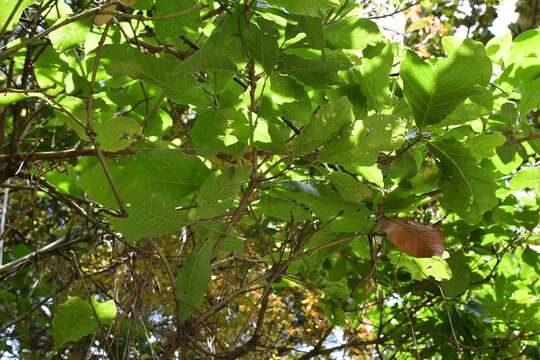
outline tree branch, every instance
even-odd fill
[[[80,237],[70,238],[63,237],[35,251],[4,265],[0,265],[0,278],[4,278],[17,272],[38,258],[47,257],[60,250],[71,245],[81,242],[87,242],[94,239],[93,235],[78,236]]]
[[[537,139],[540,139],[540,132],[533,132],[523,137],[513,138],[509,138],[505,143],[505,145],[510,145],[517,144],[519,143]]]

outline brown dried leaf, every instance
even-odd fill
[[[112,19],[113,15],[109,14],[97,14],[94,20],[94,24],[98,26],[101,25],[108,23],[111,19]],[[104,10],[109,11],[111,11],[116,9],[116,5],[112,5],[105,8],[104,9]]]
[[[403,252],[414,257],[424,257],[441,256],[444,251],[444,236],[440,229],[434,226],[426,226],[408,219],[382,217],[378,223],[378,228],[385,232],[390,241]]]

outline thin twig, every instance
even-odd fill
[[[101,150],[93,128],[93,101],[96,78],[99,65],[102,46],[105,42],[110,23],[107,23],[101,37],[97,47],[96,52],[88,94],[87,107],[87,111],[86,134],[93,145],[97,156],[102,167],[112,192],[119,207],[118,217],[127,217],[128,215],[125,204],[121,197],[110,170],[105,156]]]
[[[200,4],[191,7],[179,12],[165,15],[161,16],[154,16],[150,17],[139,15],[135,15],[122,12],[115,10],[111,10],[105,9],[99,12],[99,14],[118,16],[124,18],[142,21],[153,21],[168,20],[183,16],[189,14],[207,7],[207,4]]]
[[[511,145],[533,140],[540,139],[540,132],[533,132],[523,137],[513,138],[509,138],[505,143],[505,145]]]
[[[382,15],[374,16],[365,18],[368,19],[372,20],[375,19],[379,19],[393,16],[397,14],[407,10],[412,7],[417,5],[421,2],[420,1],[416,1],[416,2],[411,3],[390,13]]]
[[[92,16],[96,15],[102,10],[111,5],[111,2],[107,1],[107,2],[101,5],[91,9],[82,12],[59,23],[54,25],[39,33],[6,50],[6,51],[0,54],[0,60],[10,57],[21,49],[31,44],[35,41],[46,36],[52,32],[64,26],[82,19]],[[0,49],[0,51],[5,49],[7,45]]]

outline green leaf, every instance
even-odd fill
[[[299,155],[306,154],[328,141],[332,139],[333,135],[341,129],[345,125],[351,123],[354,119],[354,115],[352,109],[352,105],[346,97],[343,97],[338,100],[327,104],[317,111],[312,118],[310,123],[305,127],[303,132],[297,139],[294,146],[294,152]]]
[[[280,49],[278,45],[278,39],[279,35],[272,25],[268,25],[268,23],[262,22],[261,26],[252,22],[242,33],[244,38],[244,45],[248,54],[260,64],[261,64],[266,73],[271,73],[274,67],[278,63],[280,56]]]
[[[369,187],[355,179],[351,175],[341,172],[333,172],[327,177],[336,188],[343,200],[348,201],[357,202],[361,202],[372,197],[372,193]]]
[[[239,31],[239,25],[240,17],[244,15],[235,12],[225,16],[221,25],[213,31],[210,37],[205,44],[205,48],[213,48],[222,53],[230,60],[237,65],[246,63],[244,47],[242,43],[242,38]]]
[[[209,176],[198,191],[197,200],[197,210],[196,219],[209,218],[222,214],[231,209],[235,198],[239,192],[241,186],[246,186],[251,173],[251,169],[247,167],[236,168],[231,166],[220,173],[216,172]]]
[[[113,110],[98,98],[95,102],[93,118],[93,126],[96,133],[96,139],[104,151],[116,152],[125,148],[142,137],[142,128],[137,121],[132,118],[124,116],[113,117]],[[56,110],[56,117],[70,127],[82,140],[89,141],[86,131],[87,119],[88,114],[85,102],[81,99],[76,97],[66,96],[58,101],[63,111]]]
[[[526,82],[521,88],[521,99],[519,108],[521,117],[524,119],[531,110],[536,110],[540,109],[540,96],[538,96],[538,90],[540,87],[540,77],[530,81]]]
[[[491,63],[481,44],[470,40],[465,40],[448,58],[440,60],[433,67],[426,63],[412,51],[408,51],[401,65],[400,75],[403,81],[403,90],[408,103],[411,107],[417,126],[422,128],[426,125],[434,124],[441,121],[463,101],[470,96],[478,92],[477,87],[487,85],[491,75]]]
[[[512,35],[510,31],[508,31],[503,35],[497,36],[491,39],[486,45],[486,54],[492,61],[494,63],[502,65],[506,63],[512,46]]]
[[[478,160],[489,158],[495,155],[495,149],[505,143],[506,137],[501,134],[497,132],[490,134],[481,134],[471,137],[467,139],[467,144],[472,155]]]
[[[96,138],[102,149],[105,151],[115,152],[127,148],[128,146],[142,137],[142,127],[135,119],[125,116],[119,116],[111,119],[107,121],[103,121],[93,126],[97,134]]]
[[[519,66],[526,58],[530,58],[538,60],[540,56],[540,29],[531,29],[520,34],[513,40],[509,57],[508,61],[508,65],[515,64],[513,65]]]
[[[540,167],[536,166],[527,167],[522,169],[518,173],[513,176],[510,182],[510,189],[515,190],[521,190],[527,188],[537,188],[540,183]]]
[[[361,77],[360,82],[362,90],[368,100],[376,109],[381,110],[383,106],[387,103],[387,99],[389,95],[388,87],[390,80],[389,76],[393,65],[393,48],[392,44],[381,43],[375,47],[366,49],[364,52],[365,57],[363,59],[360,68]]]
[[[471,223],[477,223],[481,218],[482,214],[497,205],[497,199],[495,196],[495,191],[497,187],[493,173],[477,164],[475,159],[465,147],[454,139],[429,143],[428,146],[436,157],[439,168],[441,172],[441,177],[439,185],[444,195],[441,204],[448,209],[456,213],[465,220]]]
[[[449,56],[453,53],[454,53],[456,49],[458,49],[465,39],[461,37],[455,36],[446,36],[442,38],[442,42],[443,48],[448,57]]]
[[[198,26],[201,24],[200,9],[183,15],[174,17],[170,19],[160,20],[153,21],[155,31],[158,38],[163,41],[168,42],[176,40],[177,42],[179,34],[189,35],[196,35],[198,31]],[[156,2],[155,11],[155,16],[164,16],[179,13],[198,5],[198,1],[194,0],[185,0],[181,1],[173,0],[160,0]]]
[[[382,172],[379,168],[377,164],[369,166],[358,166],[353,169],[355,171],[364,179],[377,185],[381,188],[384,187],[383,176]]]
[[[341,21],[336,22],[326,28],[326,40],[330,47],[336,49],[353,49],[359,51],[361,51],[369,45],[375,45],[385,39],[380,32],[378,26],[370,20],[351,17],[351,18]]]
[[[306,34],[306,39],[312,48],[322,50],[324,49],[326,44],[325,35],[325,31],[321,17],[299,16],[297,17],[298,25],[298,29]]]
[[[139,51],[131,47],[118,45],[104,45],[102,51],[102,62],[110,76],[126,75],[155,85],[162,89],[165,96],[180,104],[190,104],[205,107],[210,104],[210,97],[203,92],[194,76],[185,72],[176,74],[172,77],[170,71],[165,71],[165,69],[173,69],[177,72],[177,64],[181,69],[182,65],[178,65],[177,60],[170,57],[157,57],[140,53]],[[197,70],[193,66],[186,71]]]
[[[410,25],[407,27],[406,31],[409,32],[414,32],[414,31],[422,29],[427,28],[430,26],[430,20],[427,18],[419,18],[421,19],[415,21]]]
[[[284,221],[289,221],[291,218],[297,221],[307,220],[311,218],[311,215],[306,208],[296,202],[269,197],[263,197],[254,207],[255,214],[260,217],[264,217],[275,218]]]
[[[277,67],[276,71],[285,74],[291,75],[307,85],[315,87],[327,87],[339,83],[341,80],[337,74],[338,70],[346,70],[351,67],[351,63],[349,59],[340,52],[327,52],[325,56],[310,58],[304,58],[294,55],[283,55],[281,64]]]
[[[439,257],[423,258],[414,258],[409,256],[403,255],[399,263],[403,267],[410,273],[413,280],[423,280],[431,277],[438,281],[448,280],[452,278],[452,272],[447,262],[443,259]]]
[[[183,265],[178,272],[176,279],[176,296],[179,302],[181,320],[187,320],[196,308],[200,305],[208,289],[208,286],[211,280],[211,270],[210,265],[214,241],[208,240],[199,248],[191,252]]]
[[[5,29],[5,31],[10,31],[17,25],[23,11],[27,6],[35,2],[37,0],[24,0],[20,1],[10,0],[0,0],[0,7],[2,10],[0,13],[0,30]]]
[[[98,331],[98,324],[91,306],[85,301],[78,297],[70,297],[66,302],[58,306],[52,321],[52,325],[55,348],[59,349],[65,344],[71,342],[76,342],[84,337]]]
[[[445,297],[455,297],[460,295],[468,289],[470,285],[471,277],[470,270],[464,252],[457,252],[452,254],[447,261],[451,269],[453,275],[451,279],[443,281],[441,284]]]
[[[69,61],[74,58],[67,57],[67,53],[58,54],[55,50],[48,46],[44,51],[41,52],[37,60],[34,62],[36,79],[41,88],[54,87],[54,93],[60,93],[65,90],[68,94],[74,92],[75,85],[74,81],[77,77],[73,67],[74,63]],[[48,91],[51,93],[52,89]]]
[[[135,9],[143,10],[150,9],[154,4],[154,0],[131,0],[131,1],[133,4],[129,6]]]
[[[111,322],[115,318],[117,313],[117,309],[114,300],[109,300],[104,302],[100,302],[93,298],[91,299],[94,310],[98,317],[101,324],[107,324]]]
[[[49,38],[55,50],[62,52],[66,50],[83,44],[90,30],[91,24],[90,19],[83,19],[78,21],[70,23],[50,33]],[[59,18],[53,26],[66,20],[66,18]]]
[[[266,2],[269,3],[268,4],[285,8],[291,14],[308,16],[317,17],[320,15],[321,8],[318,0],[307,1],[301,0],[270,0]]]
[[[518,88],[529,81],[534,79],[540,75],[540,63],[539,59],[540,55],[540,29],[532,29],[524,32],[520,34],[513,40],[511,50],[508,59],[505,70],[498,80],[505,91],[510,91],[514,88]]]
[[[403,141],[403,137],[405,129],[404,124],[400,119],[393,115],[373,115],[361,120],[357,120],[350,126],[345,127],[339,135],[334,137],[334,141],[328,142],[321,151],[319,155],[319,159],[325,162],[335,162],[348,167],[365,166],[369,166],[373,165],[378,155],[384,151],[392,151],[398,149]]]
[[[359,232],[366,232],[370,230],[373,225],[369,217],[369,212],[363,204],[344,201],[340,195],[332,191],[328,187],[320,186],[316,187],[307,183],[290,181],[282,183],[283,187],[272,192],[273,196],[284,199],[297,201],[307,206],[320,218],[323,223],[327,223],[328,229],[333,232],[342,232],[346,233]]]
[[[86,102],[77,97],[70,96],[66,96],[59,99],[58,102],[62,111],[58,110],[55,110],[56,117],[67,125],[84,141],[90,141],[86,133],[86,128],[88,115]],[[111,119],[114,115],[114,111],[100,99],[96,99],[94,103],[93,125],[99,128],[102,118]],[[108,135],[102,131],[99,140],[104,140],[105,144],[108,145]],[[106,124],[104,130],[108,130]],[[109,125],[109,131],[111,128]]]
[[[224,72],[231,73],[231,79],[236,70],[236,66],[225,56],[224,52],[210,47],[205,47],[192,55],[187,59],[176,66],[172,72],[174,75],[192,72],[207,72],[211,73],[216,72]]]
[[[108,162],[112,177],[119,190],[119,195],[126,204],[129,215],[127,219],[112,219],[111,222],[116,230],[122,233],[128,240],[132,241],[178,231],[183,222],[187,221],[185,215],[175,209],[187,195],[199,189],[210,172],[198,158],[182,154],[179,150],[156,149],[149,151],[141,151],[135,155],[122,157],[118,160],[109,160]],[[95,160],[84,166],[84,162],[79,165],[83,168],[79,186],[93,199],[110,208],[118,208],[110,186],[99,163]]]
[[[230,109],[224,109],[222,110],[209,110],[199,115],[196,119],[191,134],[194,146],[199,154],[212,158],[221,152],[230,153],[237,157],[242,153],[249,139],[249,124],[245,115],[238,111]]]

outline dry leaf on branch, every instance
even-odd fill
[[[426,226],[408,219],[382,217],[378,223],[378,228],[385,232],[390,241],[403,252],[414,257],[424,257],[441,256],[444,251],[444,238],[443,234],[439,228],[434,226]]]

